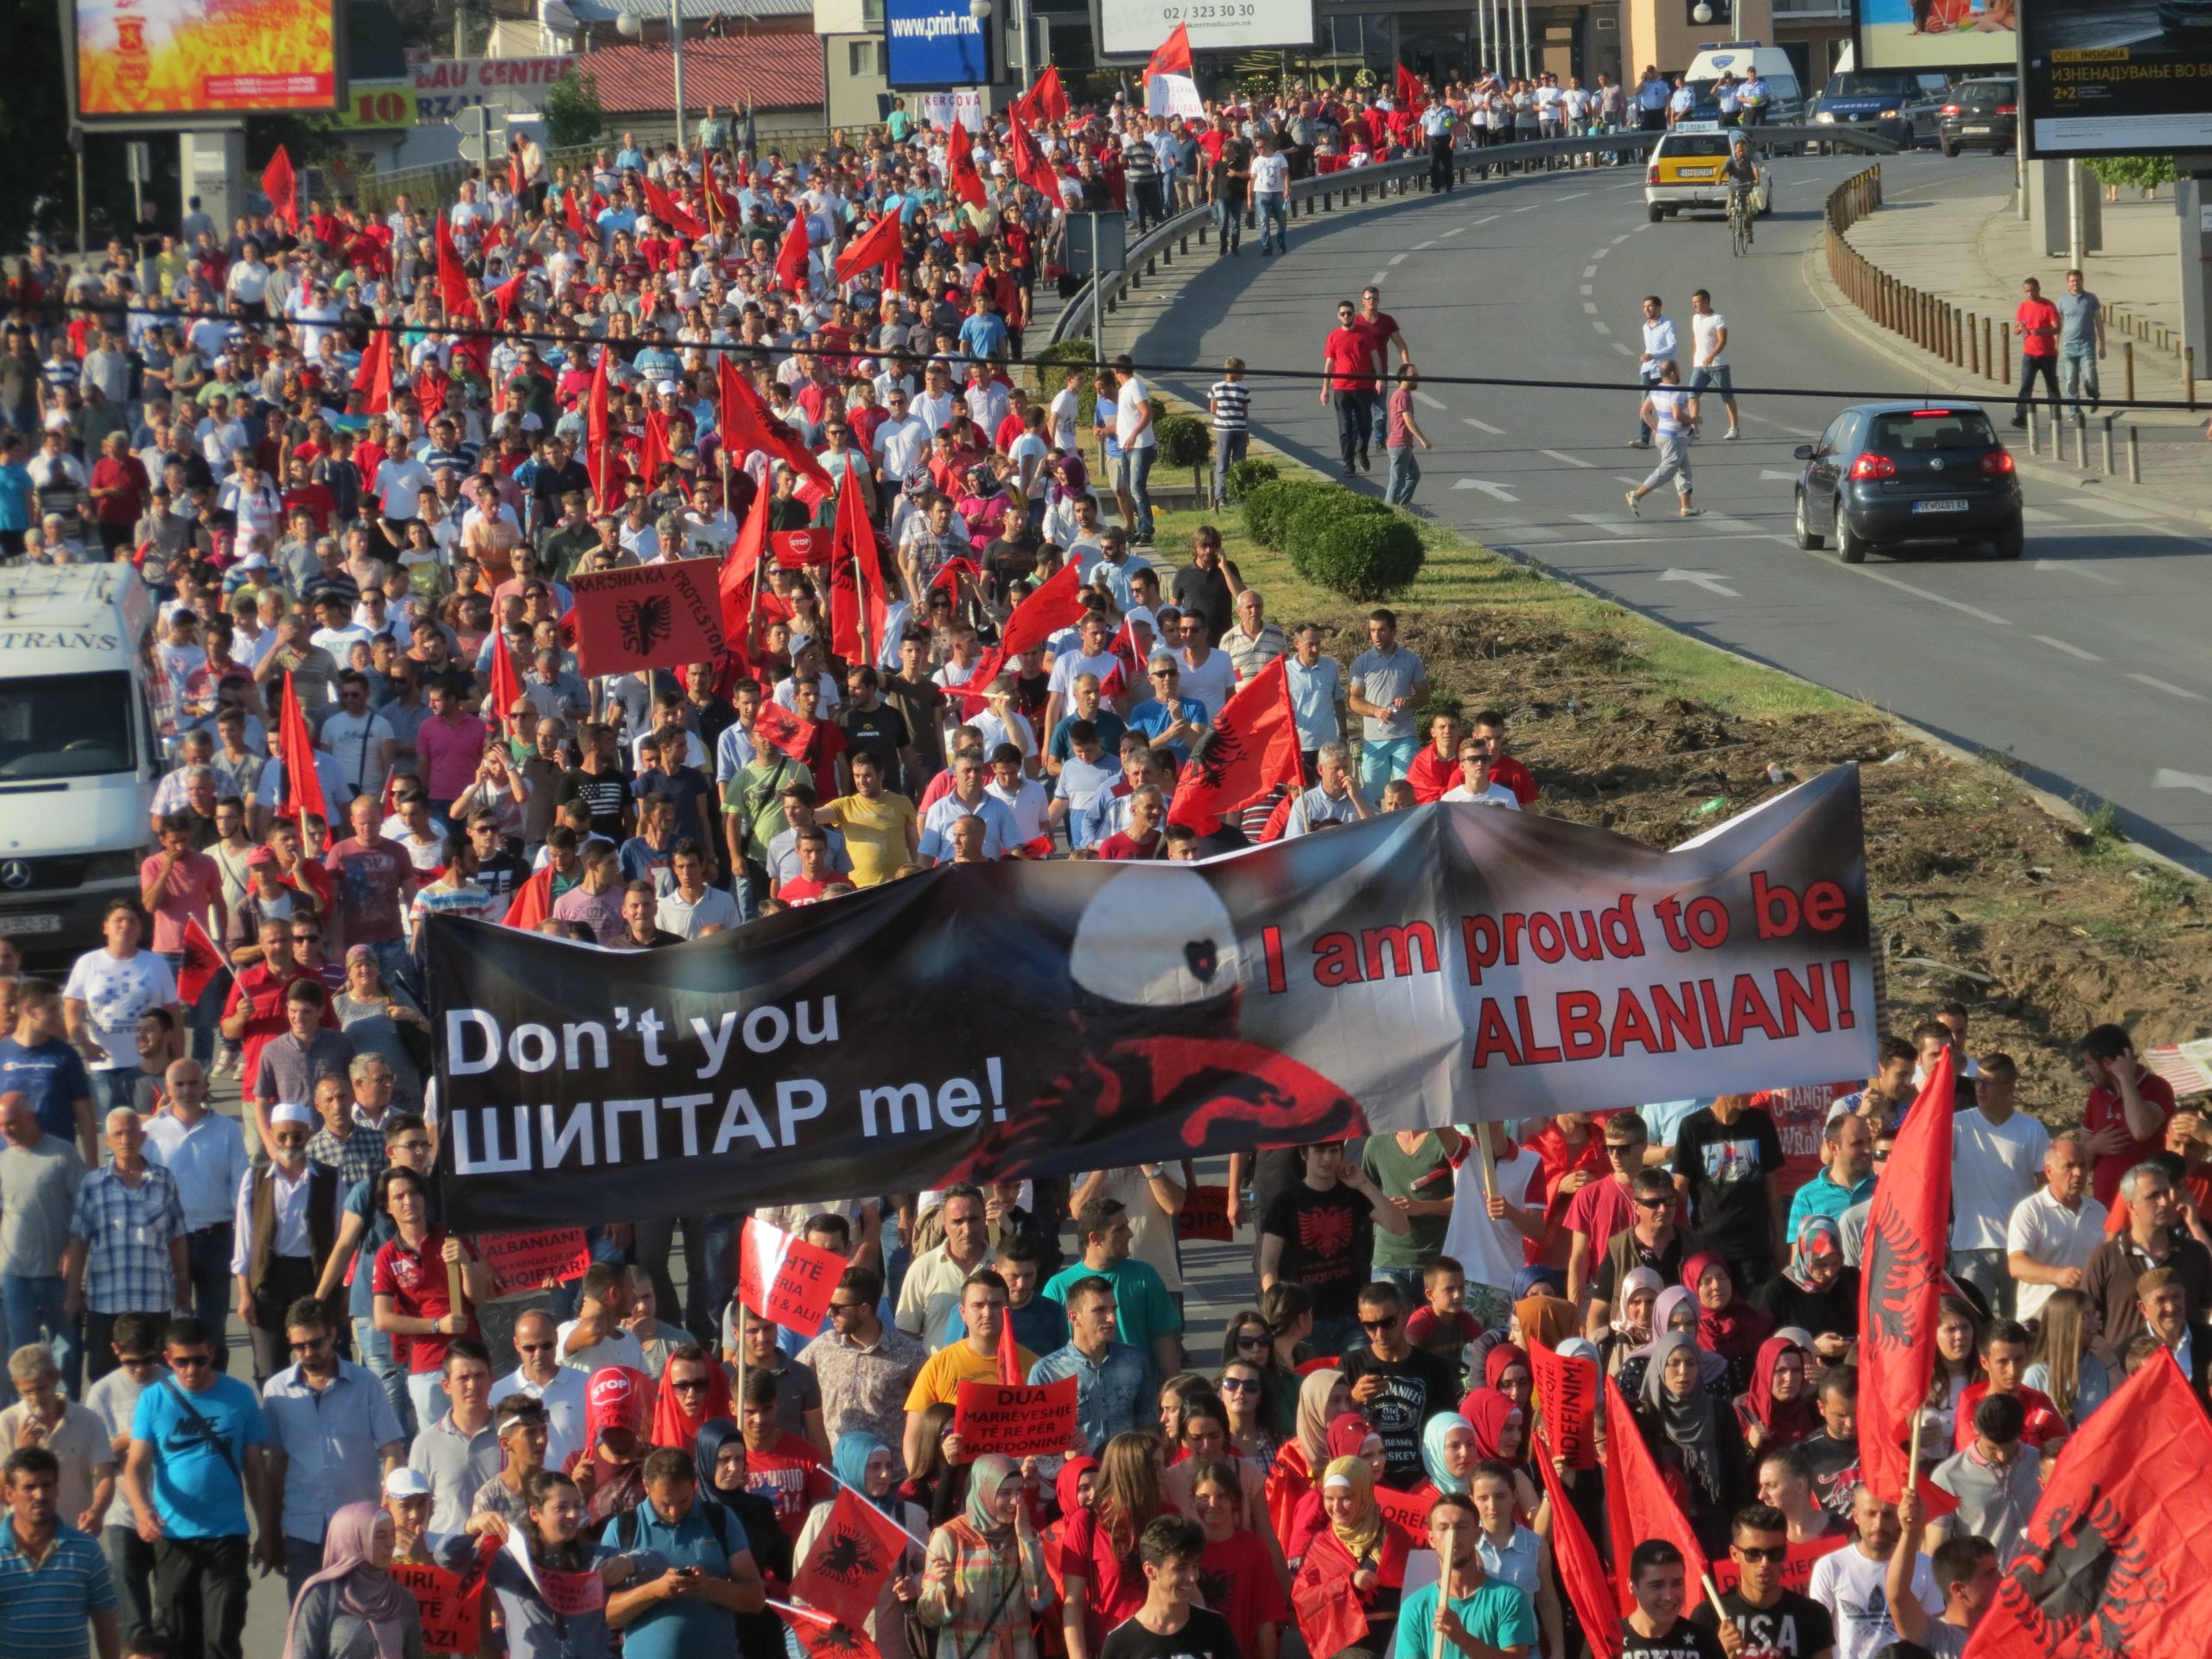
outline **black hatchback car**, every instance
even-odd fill
[[[1939,145],[1943,156],[1952,156],[1967,149],[1985,149],[1999,155],[2008,152],[2017,142],[2018,111],[2016,82],[2010,79],[1990,78],[1965,80],[1955,86],[1940,111]]]
[[[1990,543],[1999,558],[2018,558],[2023,549],[2022,500],[2012,457],[1999,439],[1986,412],[1977,405],[1887,403],[1857,405],[1835,416],[1817,442],[1795,449],[1802,467],[1796,486],[1796,535],[1801,549],[1818,549],[1832,537],[1844,563],[1861,563],[1869,551],[1917,543]]]

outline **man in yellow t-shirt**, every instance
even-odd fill
[[[871,750],[855,749],[848,758],[855,793],[836,798],[817,809],[817,821],[841,828],[853,866],[853,885],[867,888],[891,879],[903,866],[918,861],[918,816],[912,800],[887,790],[883,763]]]
[[[1006,1328],[1009,1294],[1004,1279],[994,1269],[979,1268],[970,1274],[962,1287],[961,1313],[968,1332],[962,1339],[936,1352],[922,1367],[906,1400],[905,1467],[914,1469],[922,1447],[924,1412],[936,1403],[957,1404],[958,1385],[964,1381],[995,1382],[1000,1376],[999,1341],[1014,1339]],[[1016,1345],[1019,1374],[1025,1378],[1036,1360],[1034,1356]],[[947,1455],[957,1456],[957,1447],[948,1444]]]

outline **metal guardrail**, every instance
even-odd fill
[[[1211,206],[1185,210],[1150,231],[1127,249],[1123,269],[1086,280],[1064,305],[1050,328],[1048,344],[1084,337],[1095,310],[1110,315],[1128,289],[1139,287],[1179,255],[1188,257],[1193,238],[1202,250],[1214,228]],[[1510,175],[1548,169],[1553,161],[1592,154],[1643,156],[1663,132],[1630,131],[1459,148],[1453,153],[1454,185],[1502,170]],[[1287,204],[1286,220],[1429,189],[1430,157],[1421,156],[1294,181]],[[1744,129],[1761,152],[1819,144],[1875,155],[1896,154],[1897,146],[1872,133],[1845,127],[1812,124]]]

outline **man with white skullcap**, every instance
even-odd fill
[[[238,1317],[249,1331],[257,1385],[288,1364],[284,1313],[296,1299],[311,1296],[336,1241],[345,1188],[337,1169],[307,1159],[305,1148],[318,1123],[315,1112],[301,1103],[280,1100],[270,1109],[271,1162],[250,1168],[240,1183],[233,1223],[232,1271]]]

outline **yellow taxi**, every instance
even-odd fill
[[[1726,187],[1723,175],[1736,129],[1725,129],[1717,123],[1684,123],[1662,135],[1649,157],[1644,192],[1648,217],[1653,223],[1684,212],[1707,211],[1725,213],[1727,203]],[[1774,204],[1770,162],[1753,150],[1761,176],[1753,191],[1753,207],[1759,215],[1770,214]]]

